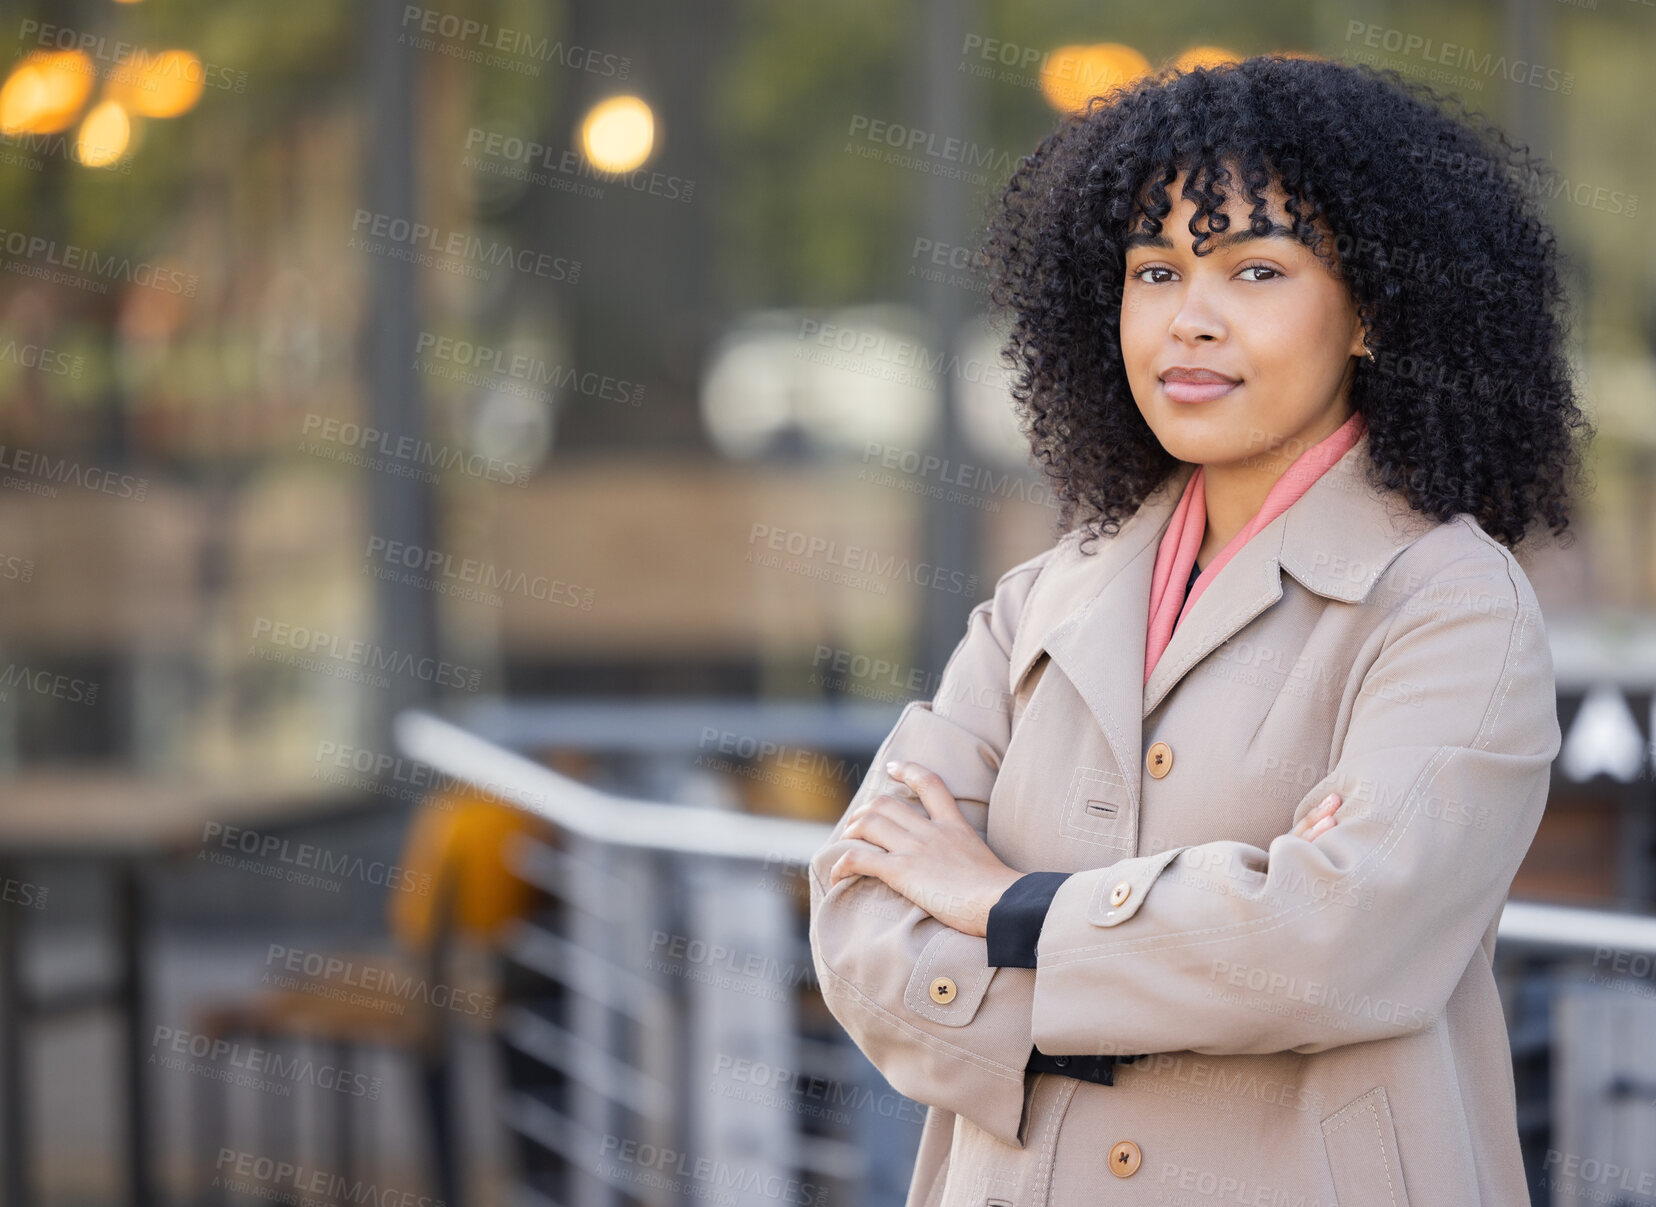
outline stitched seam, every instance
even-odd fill
[[[1128,946],[1107,942],[1074,949],[1054,961],[1055,966],[1083,960],[1101,960],[1153,950],[1167,950],[1200,945],[1236,935],[1265,934],[1333,906],[1332,893],[1329,900],[1305,902],[1264,918],[1223,926],[1180,932],[1189,942],[1173,943],[1154,937],[1128,941]],[[1348,883],[1359,888],[1402,840],[1407,826],[1419,809],[1418,795],[1429,790],[1456,747],[1442,747],[1425,766],[1408,793],[1412,805],[1407,815],[1395,819],[1380,845],[1360,864],[1333,884],[1337,887]],[[1352,879],[1360,870],[1361,878]],[[1440,761],[1434,770],[1433,761]]]
[[[1508,580],[1514,589],[1515,612],[1506,658],[1502,673],[1503,685],[1498,701],[1493,701],[1494,711],[1491,715],[1486,707],[1486,721],[1481,724],[1473,743],[1473,748],[1477,748],[1487,740],[1487,731],[1492,730],[1501,712],[1512,685],[1511,669],[1514,653],[1523,651],[1530,620],[1519,621],[1524,607],[1523,596],[1513,575],[1511,564],[1502,563],[1506,566]]]
[[[1024,1072],[929,1034],[889,1011],[846,978],[824,964],[830,980],[848,989],[853,1004],[883,1021],[889,1022],[923,1045],[949,1057],[963,1059],[995,1076],[1022,1085]]]
[[[1444,746],[1428,762],[1407,794],[1411,803],[1407,812],[1394,819],[1381,843],[1359,864],[1334,884],[1360,887],[1401,842],[1420,808],[1420,796],[1429,791],[1458,749],[1479,749],[1500,710],[1494,706],[1497,690],[1502,701],[1510,691],[1514,635],[1519,627],[1516,618],[1510,631],[1507,654],[1476,734],[1468,747]],[[1131,941],[1130,946],[1110,951],[1116,944],[1105,942],[1068,951],[1051,963],[1056,967],[1087,960],[1100,960],[1152,950],[1170,950],[1212,942],[1217,937],[1264,934],[1332,906],[1332,897],[1325,902],[1310,901],[1265,918],[1180,933],[1189,942],[1173,943],[1154,937]],[[1509,582],[1512,571],[1507,567]]]
[[[1391,1164],[1386,1148],[1383,1131],[1378,1110],[1373,1101],[1368,1105],[1374,1123],[1376,1138],[1378,1143],[1387,1180],[1388,1198],[1394,1207],[1396,1203],[1395,1191],[1392,1183]]]
[[[1265,592],[1247,606],[1255,610],[1244,619],[1238,630],[1255,619],[1263,611],[1265,606],[1281,598],[1282,592],[1280,579],[1281,555],[1286,535],[1286,525],[1284,525],[1273,557],[1277,573],[1269,576]],[[1216,631],[1210,627],[1198,642],[1196,650],[1177,666],[1169,682],[1174,684],[1196,663],[1212,653],[1212,648],[1205,649]],[[1168,688],[1157,698],[1156,705],[1165,698]],[[1158,660],[1156,671],[1162,667]]]
[[[1345,1108],[1341,1113],[1354,1112],[1334,1127],[1325,1131],[1325,1137],[1338,1130],[1351,1120],[1360,1117],[1361,1112],[1365,1110],[1374,1123],[1376,1137],[1387,1181],[1388,1197],[1392,1205],[1396,1207],[1396,1200],[1391,1171],[1391,1164],[1388,1158],[1381,1121],[1372,1092],[1365,1095],[1361,1107],[1354,1103],[1351,1107]]]
[[[931,979],[929,973],[935,962],[937,953],[946,941],[946,930],[939,930],[938,936],[929,941],[922,962],[912,975],[904,1002],[921,1015],[948,1026],[950,1019],[967,1012],[959,1010],[951,1012],[930,1002],[927,982]],[[968,983],[971,994],[979,1000],[970,1013],[974,1015],[994,969],[985,967],[985,974]],[[964,994],[957,994],[956,1006]],[[961,987],[957,980],[957,990]]]
[[[1035,1183],[1032,1189],[1032,1202],[1047,1203],[1050,1192],[1050,1178],[1055,1158],[1055,1152],[1059,1123],[1067,1114],[1068,1107],[1080,1084],[1072,1078],[1063,1078],[1066,1084],[1061,1087],[1058,1101],[1053,1102],[1048,1108],[1044,1124],[1040,1154],[1035,1174]]]
[[[1343,1126],[1372,1103],[1377,1091],[1370,1090],[1342,1108],[1323,1122],[1322,1126],[1325,1135],[1329,1135]],[[1338,1124],[1333,1122],[1339,1120]]]
[[[1134,916],[1146,899],[1151,888],[1164,869],[1187,847],[1180,845],[1151,857],[1155,861],[1146,867],[1132,883],[1134,895],[1126,904],[1106,910],[1107,893],[1105,882],[1101,879],[1090,900],[1087,920],[1095,925],[1103,927],[1114,927]],[[1122,913],[1118,918],[1105,920],[1107,912]]]
[[[1175,682],[1192,666],[1212,653],[1212,649],[1203,649],[1212,638],[1215,630],[1210,627],[1199,641],[1195,651],[1178,664],[1169,682]],[[1248,607],[1258,609],[1244,619],[1243,626],[1255,619],[1262,612],[1265,605],[1280,597],[1280,592],[1268,591],[1249,603]],[[1156,671],[1160,671],[1162,664],[1158,661]]]
[[[1126,758],[1127,748],[1122,730],[1113,712],[1100,703],[1098,709],[1104,724],[1107,739],[1117,759],[1118,765],[1124,769],[1141,761],[1142,755],[1136,752],[1131,762]],[[1147,537],[1138,549],[1119,567],[1118,574],[1124,573],[1154,545],[1154,537]],[[1141,794],[1135,784],[1136,776],[1125,776],[1133,807],[1142,811]],[[1101,587],[1099,594],[1090,599],[1081,615],[1088,613],[1105,588]]]

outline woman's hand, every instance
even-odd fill
[[[1338,793],[1331,793],[1310,810],[1294,826],[1289,833],[1307,841],[1313,841],[1321,834],[1336,824],[1335,812],[1342,802]]]
[[[841,837],[858,837],[872,846],[856,846],[842,854],[829,871],[829,887],[847,876],[869,874],[953,929],[978,937],[985,936],[989,911],[1007,888],[1024,874],[1001,862],[966,819],[939,775],[916,763],[887,764],[887,774],[915,792],[924,811],[918,810],[912,801],[885,794],[874,795],[856,808]]]

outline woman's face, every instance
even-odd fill
[[[1346,287],[1317,256],[1285,230],[1257,239],[1248,229],[1248,201],[1234,184],[1226,191],[1230,229],[1206,240],[1204,256],[1195,256],[1187,228],[1197,206],[1179,195],[1186,176],[1182,171],[1167,191],[1176,204],[1154,241],[1140,230],[1128,240],[1120,321],[1121,346],[1128,380],[1141,413],[1165,449],[1181,461],[1211,465],[1230,463],[1273,450],[1290,460],[1336,429],[1351,413],[1348,401],[1353,358],[1364,354],[1362,323]],[[1273,223],[1286,227],[1285,196],[1274,181],[1267,198]],[[1204,376],[1188,370],[1205,370],[1224,379],[1210,384],[1178,378]]]

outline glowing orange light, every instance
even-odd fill
[[[155,54],[138,51],[109,84],[108,94],[131,112],[151,117],[174,117],[186,112],[196,104],[202,92],[204,71],[200,59],[189,51],[172,49]]]
[[[1169,66],[1177,71],[1184,72],[1204,67],[1211,67],[1240,61],[1240,57],[1231,51],[1215,46],[1197,45],[1183,51],[1170,62]]]
[[[79,51],[35,51],[26,56],[0,87],[0,132],[7,135],[55,133],[68,127],[90,93],[94,77],[94,68],[87,56]]]
[[[1131,47],[1116,43],[1103,43],[1092,45],[1071,45],[1058,48],[1047,56],[1040,78],[1041,91],[1049,104],[1063,112],[1083,112],[1092,96],[1106,95],[1122,87],[1129,86],[1150,71],[1150,64],[1143,54]]]
[[[104,101],[94,107],[83,121],[77,139],[75,154],[79,161],[89,167],[102,167],[116,162],[127,148],[130,138],[130,121],[126,112],[117,101]]]
[[[654,144],[654,116],[648,104],[636,96],[615,96],[594,105],[582,123],[580,139],[587,158],[601,170],[614,173],[631,171],[646,160]]]

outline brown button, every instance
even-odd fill
[[[1112,906],[1120,906],[1127,900],[1132,890],[1131,882],[1123,881],[1116,884],[1113,888],[1110,895],[1110,902]]]
[[[1137,1171],[1141,1163],[1141,1153],[1138,1145],[1130,1140],[1124,1140],[1115,1144],[1110,1151],[1109,1159],[1111,1172],[1119,1177],[1129,1177]]]
[[[930,983],[930,995],[933,1000],[941,1004],[947,1004],[953,1001],[958,993],[956,983],[950,978],[945,976],[936,978]]]
[[[1148,749],[1146,760],[1146,767],[1151,776],[1158,779],[1165,777],[1171,769],[1173,758],[1173,754],[1170,747],[1164,741],[1156,741]]]

